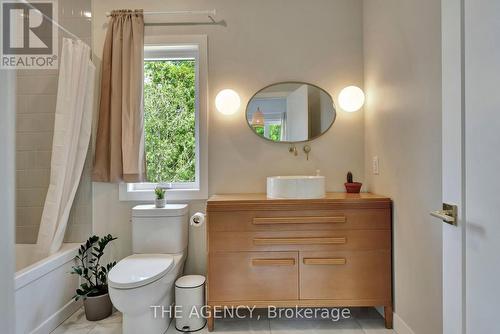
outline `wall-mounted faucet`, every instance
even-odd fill
[[[288,149],[289,153],[293,154],[294,156],[298,156],[298,151],[296,146],[292,143],[289,147]],[[309,160],[309,155],[311,151],[311,149],[310,145],[306,144],[305,144],[302,149],[303,151],[306,155],[306,159]]]

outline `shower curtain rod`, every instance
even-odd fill
[[[40,14],[46,19],[56,26],[58,29],[64,32],[76,40],[82,41],[81,38],[76,35],[67,29],[56,21],[51,17],[48,16],[44,13],[39,11]],[[31,9],[36,10],[38,11],[32,4],[25,0],[21,0],[21,2],[29,6]]]

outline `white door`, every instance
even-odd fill
[[[465,112],[463,100],[463,85],[462,12],[462,0],[442,0],[442,137],[442,152],[443,202],[458,206],[458,222],[456,226],[446,224],[436,218],[436,224],[442,224],[443,230],[443,324],[443,334],[464,334],[464,305],[465,239],[465,229],[463,204],[464,196],[464,160],[463,125]]]
[[[301,141],[309,138],[308,134],[309,134],[308,105],[308,85],[303,85],[289,94],[286,99],[287,106],[286,115],[286,133],[288,141]]]
[[[443,201],[458,206],[458,226],[443,224],[443,334],[481,334],[500,333],[500,321],[497,314],[500,309],[500,127],[500,0],[442,0],[443,78]]]
[[[466,261],[466,332],[472,334],[481,334],[500,333],[500,148],[500,0],[464,0],[465,100],[465,173]]]
[[[14,333],[14,271],[15,265],[14,260],[15,256],[14,251],[14,204],[15,194],[14,190],[15,170],[15,149],[14,145],[15,131],[15,105],[14,107],[16,82],[15,81],[15,71],[0,70],[0,158],[2,162],[0,164],[0,178],[2,181],[2,185],[0,189],[0,292],[0,331],[7,334]]]

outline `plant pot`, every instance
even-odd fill
[[[346,192],[349,193],[360,193],[361,187],[362,187],[362,183],[357,182],[353,182],[351,183],[345,183]]]
[[[108,293],[102,295],[96,296],[88,296],[84,301],[84,307],[85,311],[86,319],[90,321],[96,321],[104,319],[108,317],[112,314],[112,310],[113,306]]]
[[[155,204],[156,208],[164,208],[166,204],[166,199],[155,199]]]

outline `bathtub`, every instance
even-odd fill
[[[81,305],[81,301],[77,302],[72,299],[79,284],[79,277],[70,274],[71,268],[74,263],[74,258],[78,253],[79,244],[65,243],[58,252],[44,259],[36,261],[35,244],[16,244],[15,300],[16,322],[16,333],[21,334],[33,333],[40,334],[48,334],[78,309]]]

